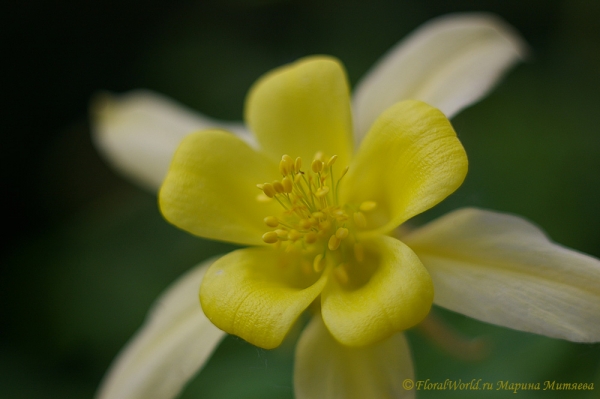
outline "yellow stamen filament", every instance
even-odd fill
[[[339,179],[338,178],[338,183],[340,179],[346,175],[349,169],[349,166],[346,166],[342,172]]]

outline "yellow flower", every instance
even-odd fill
[[[350,97],[343,66],[332,58],[313,56],[273,71],[259,80],[251,90],[246,105],[246,124],[255,133],[259,146],[257,151],[235,135],[221,130],[202,131],[186,136],[177,151],[159,195],[160,208],[166,219],[183,229],[206,238],[260,246],[237,250],[216,261],[206,273],[199,293],[204,313],[216,326],[267,350],[278,346],[299,315],[319,296],[323,320],[334,337],[341,343],[353,346],[371,344],[415,325],[427,315],[433,300],[433,288],[429,275],[415,254],[399,240],[385,236],[400,224],[441,201],[461,184],[467,172],[466,155],[449,122],[440,111],[422,102],[406,101],[394,105],[380,115],[353,156]],[[257,196],[257,183],[263,194]]]
[[[600,261],[552,243],[539,229],[518,217],[474,209],[458,210],[397,239],[383,235],[402,222],[442,200],[460,184],[466,171],[465,154],[446,118],[484,95],[504,70],[519,58],[523,46],[507,27],[487,15],[456,15],[431,22],[386,56],[358,86],[353,99],[353,132],[347,84],[339,62],[325,57],[306,59],[268,74],[255,85],[247,99],[246,120],[255,137],[241,124],[223,124],[178,108],[168,101],[150,93],[134,93],[117,101],[105,98],[97,109],[97,143],[118,168],[145,186],[155,190],[162,182],[175,147],[190,131],[205,129],[184,139],[160,195],[161,208],[169,220],[199,236],[253,245],[195,267],[160,298],[142,329],[116,360],[99,391],[99,398],[172,398],[204,363],[223,336],[200,311],[196,294],[200,283],[203,308],[215,324],[260,346],[276,347],[298,315],[313,302],[324,317],[314,317],[300,337],[295,358],[295,392],[297,399],[318,398],[412,397],[415,392],[405,391],[400,383],[413,375],[409,349],[402,333],[394,333],[418,322],[428,312],[431,302],[487,322],[559,338],[588,342],[600,339]],[[432,103],[446,115],[419,101],[397,102],[412,98]]]

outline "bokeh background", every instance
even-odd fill
[[[456,11],[487,11],[496,13],[518,29],[531,47],[531,59],[515,68],[489,97],[452,119],[470,158],[470,172],[462,188],[442,204],[416,220],[421,223],[460,206],[476,206],[520,214],[542,226],[555,241],[595,256],[600,257],[600,28],[600,1],[591,0],[374,1],[348,0],[232,0],[188,1],[126,0],[121,2],[37,0],[2,6],[3,90],[1,164],[3,198],[0,297],[0,398],[91,398],[111,360],[143,321],[147,309],[162,290],[187,269],[210,256],[233,248],[195,238],[173,228],[160,217],[154,196],[129,183],[108,167],[91,144],[88,111],[89,100],[101,90],[120,92],[142,87],[158,91],[216,118],[241,120],[245,92],[257,77],[272,68],[309,54],[332,54],[344,61],[353,84],[384,52],[413,29],[433,17]],[[482,337],[490,344],[490,354],[481,361],[469,361],[451,356],[417,330],[409,332],[418,379],[530,382],[595,382],[594,392],[518,392],[518,398],[600,398],[600,345],[568,343],[488,325],[438,308],[437,315],[465,337]],[[234,337],[226,338],[202,373],[183,392],[182,398],[292,398],[292,363],[295,334],[278,351],[259,350]],[[476,392],[420,391],[418,398],[515,398],[511,391]]]

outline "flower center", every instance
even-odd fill
[[[302,169],[302,161],[300,157],[294,159],[288,155],[283,155],[278,167],[283,179],[256,185],[264,194],[262,198],[266,200],[275,199],[283,209],[280,215],[266,217],[263,222],[272,229],[261,236],[264,242],[282,248],[287,252],[299,251],[312,258],[312,265],[304,268],[305,273],[320,273],[328,263],[333,265],[333,273],[340,282],[347,283],[349,278],[348,274],[350,263],[362,263],[364,259],[364,249],[356,234],[360,229],[364,229],[367,224],[366,214],[377,207],[375,201],[367,201],[360,204],[340,204],[338,200],[339,187],[348,170],[348,165],[339,173],[334,172],[334,165],[337,159],[337,155],[327,158],[318,152],[308,170]]]

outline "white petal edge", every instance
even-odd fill
[[[389,399],[411,399],[415,397],[415,390],[405,390],[402,383],[407,379],[414,380],[413,366],[409,348],[405,337],[402,333],[398,333],[384,340],[372,345],[361,347],[346,347],[337,342],[327,330],[320,316],[316,314],[303,332],[296,347],[294,378],[295,399],[362,399],[366,398]]]
[[[168,399],[176,397],[187,383],[204,365],[225,334],[214,326],[203,314],[199,303],[198,294],[200,283],[207,269],[217,259],[212,259],[197,266],[181,277],[161,295],[151,309],[144,324],[116,358],[104,378],[97,393],[96,399]]]
[[[519,217],[507,214],[470,208],[452,212],[400,238],[418,255],[433,279],[435,294],[434,303],[449,309],[483,321],[515,329],[578,342],[600,342],[600,260],[553,243],[538,227]]]
[[[174,152],[183,138],[190,133],[211,128],[220,128],[235,133],[250,144],[254,144],[254,139],[241,123],[228,123],[211,119],[193,111],[163,96],[147,90],[136,90],[119,95],[100,93],[93,98],[90,109],[92,135],[94,143],[110,164],[125,176],[144,188],[154,192],[158,190],[166,174]]]
[[[441,110],[449,119],[464,108],[484,97],[500,79],[505,71],[525,56],[526,46],[514,29],[495,16],[483,13],[449,14],[432,20],[423,25],[395,46],[377,62],[359,82],[356,87],[353,100],[353,108],[355,119],[355,140],[359,143],[379,114],[396,102],[411,99],[423,101]]]

